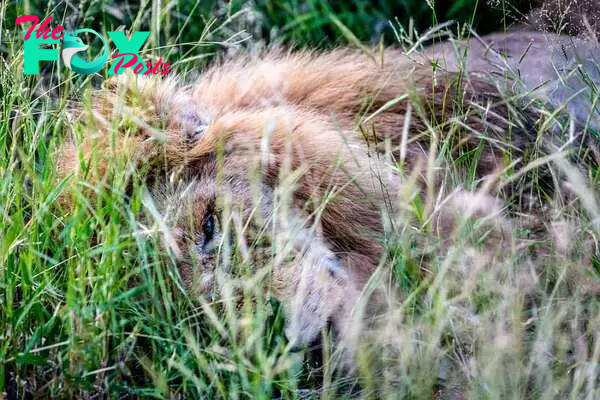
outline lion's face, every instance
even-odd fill
[[[80,161],[75,147],[83,149],[84,158],[97,163],[99,174],[86,174],[85,179],[101,179],[108,166],[117,157],[126,158],[135,171],[145,170],[149,197],[154,211],[149,218],[158,223],[166,246],[175,256],[184,285],[193,296],[219,296],[219,272],[242,277],[240,269],[254,271],[285,306],[290,339],[299,343],[310,343],[330,321],[337,327],[347,325],[355,299],[360,298],[360,289],[376,266],[380,249],[377,239],[381,221],[371,171],[379,161],[365,158],[359,135],[331,116],[291,104],[262,104],[256,107],[238,106],[217,95],[190,96],[190,88],[178,87],[173,82],[128,77],[97,96],[91,112],[83,112],[84,131],[96,133],[81,138],[77,146],[68,143],[59,154],[61,174],[79,172]]]
[[[207,174],[198,174],[189,180],[182,178],[152,191],[152,197],[158,206],[165,228],[165,242],[176,255],[179,272],[188,291],[193,295],[210,299],[219,298],[222,281],[218,280],[218,270],[225,276],[244,278],[238,266],[246,266],[263,278],[262,283],[270,288],[285,306],[288,338],[298,345],[308,344],[316,338],[330,321],[338,326],[347,325],[352,311],[345,308],[348,296],[359,298],[359,294],[346,267],[344,256],[331,251],[331,245],[308,222],[304,213],[278,200],[272,187],[252,190],[250,181],[240,177],[219,183],[218,177]],[[206,162],[212,165],[204,169],[213,171],[212,160]]]
[[[176,257],[180,266],[180,273],[187,288],[198,294],[210,294],[214,289],[214,275],[216,256],[223,239],[219,211],[216,207],[216,197],[214,180],[210,177],[200,180],[174,182],[166,185],[160,185],[158,189],[153,190],[152,196],[157,205],[164,223],[164,241]]]
[[[229,267],[233,262],[242,261],[256,268],[266,267],[274,261],[269,249],[273,239],[273,214],[266,204],[273,204],[267,190],[255,198],[246,180],[239,177],[221,183],[215,173],[216,168],[214,159],[206,159],[203,172],[199,172],[190,177],[171,177],[167,183],[161,183],[151,190],[151,196],[158,209],[164,231],[164,242],[173,252],[178,262],[180,273],[188,290],[195,295],[214,296],[219,289],[215,285],[215,269],[224,268],[231,272]]]

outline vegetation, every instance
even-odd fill
[[[465,34],[469,22],[480,32],[500,30],[528,12],[526,2],[499,2],[494,6],[475,0],[434,3],[422,0],[329,2],[320,0],[238,2],[206,1],[136,2],[91,0],[82,2],[2,2],[0,33],[0,298],[0,398],[38,397],[261,398],[307,398],[380,397],[415,399],[448,398],[600,398],[600,260],[590,256],[599,234],[598,171],[592,167],[576,167],[565,158],[552,159],[552,170],[583,202],[557,195],[547,220],[535,221],[559,239],[543,242],[528,228],[530,215],[520,214],[507,222],[515,246],[501,254],[485,252],[468,225],[445,243],[436,238],[423,215],[428,198],[411,201],[406,212],[422,223],[397,227],[388,244],[388,258],[382,263],[381,274],[390,273],[399,295],[387,315],[387,329],[371,334],[357,352],[356,371],[340,367],[343,360],[326,337],[322,349],[291,350],[285,337],[282,310],[256,278],[242,268],[222,279],[223,292],[232,294],[219,299],[192,298],[182,286],[174,263],[161,241],[161,226],[142,217],[152,211],[139,176],[130,189],[125,179],[126,164],[112,165],[110,186],[70,186],[56,177],[56,163],[51,154],[64,140],[72,102],[90,103],[90,90],[105,78],[76,75],[54,63],[45,63],[40,76],[24,76],[22,31],[13,24],[18,14],[52,15],[54,24],[105,31],[123,29],[153,31],[142,55],[158,54],[169,61],[179,75],[191,78],[212,60],[244,48],[255,49],[280,43],[321,48],[358,42],[412,47],[428,28],[454,18],[459,23],[448,28],[449,34]],[[473,178],[454,176],[450,168],[445,184],[473,188]],[[67,212],[60,199],[66,196],[76,205]],[[556,117],[553,113],[542,113],[541,127]],[[527,193],[519,192],[515,201],[525,203]]]

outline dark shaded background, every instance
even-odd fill
[[[434,25],[450,20],[458,22],[453,29],[461,29],[465,23],[471,24],[480,33],[502,30],[510,26],[524,21],[531,9],[537,5],[535,0],[459,0],[455,1],[395,0],[363,0],[341,1],[310,0],[306,1],[294,0],[231,1],[213,0],[189,1],[179,0],[165,4],[161,3],[159,10],[156,2],[114,1],[90,1],[77,2],[10,1],[5,4],[4,29],[17,30],[14,24],[16,16],[26,14],[53,15],[55,25],[61,21],[68,29],[91,28],[100,32],[108,30],[129,29],[135,25],[137,30],[152,30],[150,42],[155,47],[169,43],[177,43],[177,48],[171,48],[169,56],[175,59],[200,53],[211,53],[224,44],[205,44],[198,46],[200,38],[205,42],[235,42],[240,39],[252,37],[252,42],[268,44],[281,42],[297,46],[326,47],[342,43],[346,41],[331,17],[333,15],[360,40],[366,43],[377,43],[382,39],[389,44],[398,40],[396,34],[402,30],[421,33]],[[430,3],[436,3],[433,10]]]

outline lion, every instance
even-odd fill
[[[414,200],[423,192],[444,193],[443,176],[447,163],[431,157],[443,146],[451,159],[477,151],[479,156],[459,174],[474,173],[493,201],[476,201],[464,190],[443,206],[427,205],[432,227],[441,238],[448,237],[460,216],[479,218],[503,212],[495,197],[511,196],[511,189],[494,185],[507,166],[518,167],[536,152],[535,112],[516,113],[497,81],[437,66],[426,52],[410,58],[399,49],[389,48],[380,53],[351,49],[337,49],[325,52],[271,50],[260,57],[245,55],[213,65],[194,82],[185,85],[172,78],[156,79],[123,75],[118,81],[110,81],[92,99],[92,108],[80,110],[79,123],[86,135],[67,141],[56,154],[59,176],[103,182],[112,159],[125,158],[135,170],[145,170],[149,195],[157,205],[168,229],[169,245],[177,259],[184,286],[193,294],[207,294],[218,290],[215,276],[234,246],[247,264],[257,271],[267,267],[270,287],[284,305],[288,339],[297,346],[310,344],[330,325],[341,341],[352,341],[355,321],[366,321],[385,305],[380,287],[368,285],[384,258],[386,236],[396,221],[410,217],[399,198]],[[505,240],[501,224],[495,227],[497,242]]]
[[[552,110],[565,109],[579,126],[600,129],[600,122],[597,111],[597,84],[600,80],[600,46],[589,40],[563,35],[523,30],[517,30],[512,32],[492,34],[460,41],[448,41],[436,44],[426,50],[427,54],[442,65],[446,70],[457,71],[463,69],[469,73],[483,76],[499,85],[509,85],[512,92],[545,101]]]

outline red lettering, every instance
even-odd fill
[[[39,21],[38,17],[34,15],[24,15],[24,16],[17,17],[15,21],[15,25],[19,25],[25,22],[33,22],[33,24],[28,30],[24,38],[24,40],[28,40],[30,37],[36,26]]]
[[[64,28],[62,26],[58,26],[52,31],[51,36],[53,39],[57,40],[63,37],[64,35],[65,34],[60,32],[62,32]],[[57,34],[61,33],[60,34],[60,35]],[[59,36],[56,36],[57,35]]]
[[[169,63],[167,62],[164,63],[164,68],[162,72],[161,71],[161,75],[164,75],[166,74],[171,70],[167,67],[169,67]]]
[[[151,73],[152,71],[152,63],[150,62],[148,62],[146,66],[147,66],[147,70],[146,71],[143,75],[147,75]]]
[[[122,68],[128,68],[133,66],[134,65],[138,62],[138,58],[136,54],[134,53],[123,53],[121,54],[113,55],[112,58],[121,58],[117,63],[115,69],[116,70],[117,74],[121,67]],[[126,55],[133,56],[133,58],[124,65],[122,65]]]
[[[118,72],[122,68],[130,68],[136,66],[133,68],[133,72],[138,75],[141,74],[144,69],[146,69],[143,75],[148,75],[150,74],[159,75],[157,74],[164,75],[170,71],[168,67],[170,63],[162,63],[162,59],[155,63],[150,62],[150,61],[145,64],[143,62],[139,61],[137,55],[133,53],[120,53],[122,54],[113,55],[112,58],[119,58],[114,70]],[[133,58],[125,63],[124,64],[125,56],[133,56]],[[162,72],[160,69],[161,65],[163,68]]]
[[[44,40],[51,37],[56,40],[60,39],[65,34],[58,35],[64,28],[60,26],[56,28],[51,32],[48,26],[53,17],[49,16],[43,20],[39,27],[37,27],[39,20],[38,16],[32,15],[19,16],[21,17],[16,18],[15,23],[17,26],[25,22],[33,22],[33,25],[29,28],[24,37],[24,40],[28,40],[35,29],[36,33],[36,36],[39,40],[42,36]]]
[[[162,58],[160,58],[158,62],[154,64],[154,67],[152,71],[152,74],[156,75],[159,74],[159,70],[158,69],[162,64]]]
[[[136,74],[140,74],[145,67],[146,66],[142,63],[138,63],[140,64],[137,64],[134,70],[135,75]]]
[[[50,16],[43,20],[41,24],[37,30],[36,37],[39,39],[43,34],[45,40],[49,38],[49,33],[50,29],[49,27],[45,28],[50,22],[53,18]]]

